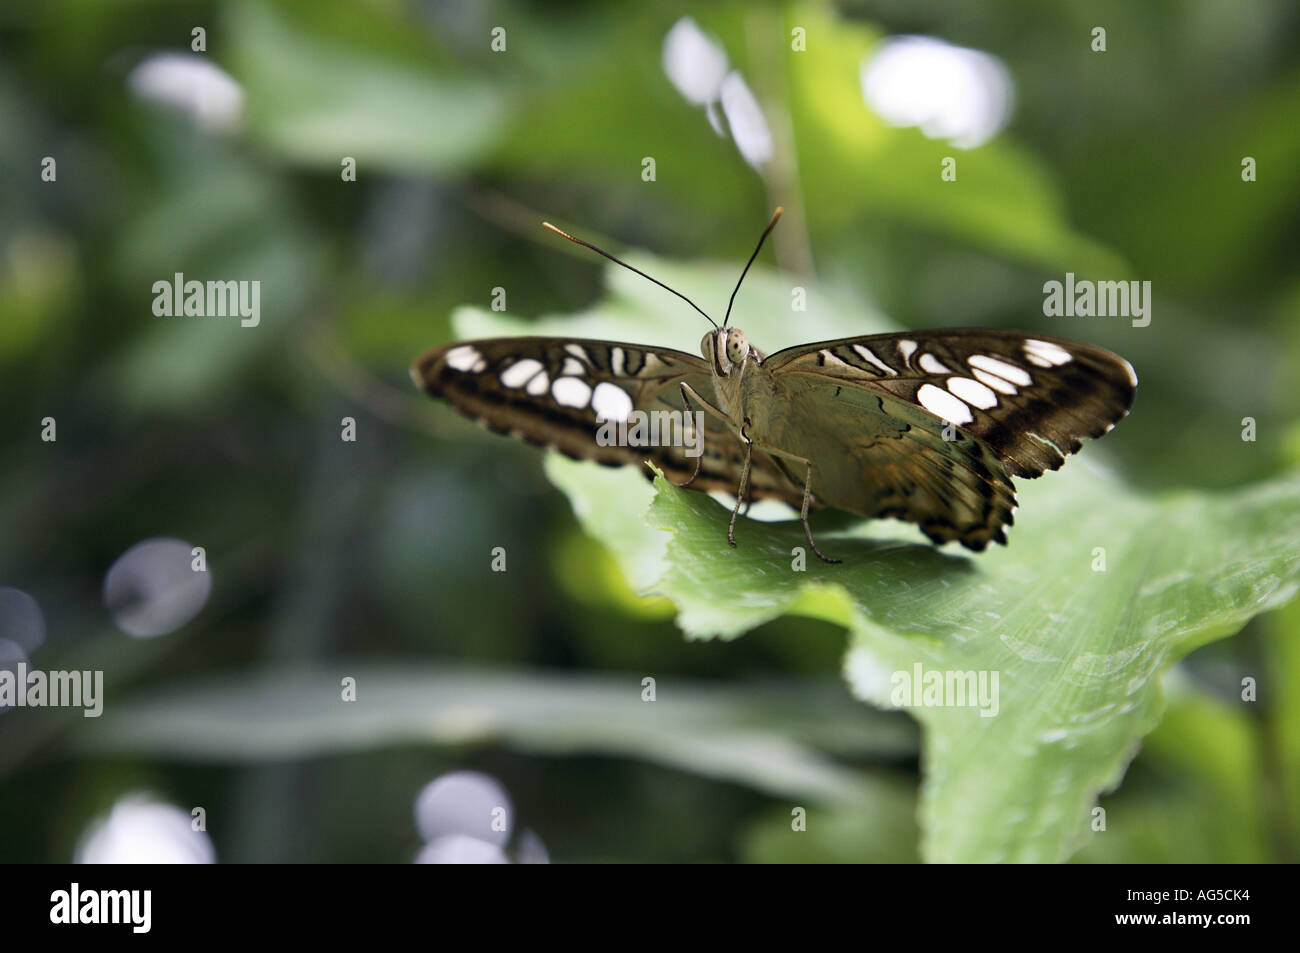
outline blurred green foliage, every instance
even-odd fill
[[[917,860],[918,745],[909,718],[856,706],[840,679],[844,627],[812,618],[775,618],[735,643],[684,641],[666,606],[635,596],[609,552],[584,535],[533,449],[485,435],[419,396],[406,378],[412,356],[452,336],[451,314],[507,287],[510,316],[525,320],[598,308],[606,275],[598,261],[539,229],[546,217],[605,244],[738,269],[773,204],[790,210],[765,261],[842,292],[861,331],[958,325],[1019,327],[1094,341],[1129,357],[1143,379],[1133,416],[1084,457],[1107,460],[1137,490],[1247,487],[1300,465],[1300,233],[1300,14],[1288,0],[971,4],[852,0],[840,4],[447,2],[55,0],[0,12],[0,584],[29,592],[44,609],[49,641],[33,658],[42,668],[104,668],[110,713],[99,726],[70,713],[30,710],[0,715],[0,860],[66,861],[86,824],[124,792],[145,787],[182,806],[205,805],[219,860],[410,860],[419,848],[411,802],[439,772],[469,767],[497,775],[556,860]],[[1106,806],[1111,823],[1077,855],[1081,861],[1293,861],[1300,857],[1300,620],[1294,603],[1187,657],[1169,685],[1170,706]],[[857,68],[883,36],[922,32],[999,55],[1016,81],[1017,109],[1004,135],[971,152],[884,124],[862,105]],[[771,116],[784,164],[761,176],[671,87],[660,64],[662,36],[686,12],[721,40]],[[215,588],[202,615],[174,635],[140,642],[115,631],[101,600],[104,571],[134,542],[161,534],[206,546]],[[207,29],[207,56],[244,89],[239,128],[218,134],[128,91],[130,70],[153,50],[187,51],[194,26]],[[1042,317],[1042,283],[1064,273],[1153,281],[1153,323]],[[262,281],[262,325],[153,316],[151,285],[174,274]],[[351,672],[390,702],[360,739],[329,718],[274,720],[304,684],[329,685]],[[692,351],[704,328],[657,288],[632,286],[635,339]],[[168,726],[218,729],[233,712],[244,747],[165,743]],[[667,711],[655,732],[626,712],[651,674]],[[486,721],[439,721],[449,684],[475,697]],[[712,311],[731,290],[726,282],[686,289]],[[941,183],[937,164],[956,153],[959,181]],[[628,511],[627,548],[652,531]],[[808,29],[808,52],[789,51],[791,25]],[[505,575],[488,571],[493,546],[510,553]],[[808,832],[790,832],[793,806],[808,808]],[[338,440],[343,416],[358,420],[356,444]],[[1259,680],[1259,702],[1239,701],[1245,676]],[[508,52],[489,49],[493,26],[508,28]],[[1241,182],[1241,157],[1257,158],[1258,182]],[[1107,53],[1088,47],[1094,25],[1108,29]],[[40,181],[42,157],[57,157],[57,182]],[[357,159],[357,182],[340,181],[342,156]],[[39,440],[45,416],[58,419],[57,443]],[[658,181],[640,179],[645,155],[657,157]],[[1242,418],[1256,420],[1258,440],[1241,440]],[[816,328],[789,321],[794,339]]]

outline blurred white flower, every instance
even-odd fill
[[[104,601],[118,627],[128,634],[137,637],[152,637],[170,633],[193,619],[205,605],[212,589],[210,571],[195,571],[192,567],[192,546],[178,539],[155,538],[140,542],[123,553],[105,575]]]
[[[739,73],[734,70],[724,78],[721,90],[721,104],[736,145],[747,163],[756,168],[769,160],[773,152],[773,141],[766,119],[756,98]]]
[[[460,771],[443,775],[421,789],[415,804],[415,824],[423,840],[430,841],[450,835],[465,835],[498,847],[504,846],[509,838],[513,821],[511,801],[504,787],[494,778],[478,772]],[[494,823],[499,817],[504,823]]]
[[[689,102],[702,106],[716,101],[728,68],[728,58],[723,47],[703,32],[696,22],[688,16],[678,20],[665,36],[662,54],[663,67],[669,79]]]
[[[726,136],[728,128],[745,162],[756,168],[771,159],[773,143],[769,127],[758,101],[738,71],[728,71],[728,58],[722,45],[704,33],[691,17],[683,17],[674,24],[665,37],[663,48],[663,67],[670,80],[689,103],[705,107],[708,122],[718,136]]]
[[[426,844],[417,857],[415,862],[419,864],[505,864],[510,862],[499,846],[465,835],[447,835],[433,840]]]
[[[83,835],[76,849],[74,862],[82,864],[124,864],[147,863],[176,864],[210,864],[215,862],[215,852],[207,832],[192,830],[192,816],[178,807],[155,800],[150,795],[137,793],[123,797],[116,803],[107,817],[96,820]]]
[[[458,771],[440,776],[422,789],[416,799],[414,810],[416,826],[426,844],[415,859],[416,863],[447,864],[490,864],[511,862],[505,850],[514,829],[513,809],[508,793],[496,779],[480,772]],[[520,833],[512,852],[517,863],[550,863],[546,847],[538,835],[526,829]]]
[[[140,98],[179,109],[192,117],[199,127],[209,132],[228,132],[238,127],[242,111],[244,96],[243,90],[230,75],[212,63],[209,57],[185,53],[166,52],[151,55],[133,68],[127,79],[128,87]]]
[[[1004,127],[1010,116],[1014,98],[1014,86],[1010,73],[996,56],[922,36],[901,36],[888,39],[863,63],[860,75],[864,98],[868,105],[890,125],[919,127],[927,137],[946,139],[959,148],[975,148],[992,138]]]

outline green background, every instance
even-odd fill
[[[104,669],[109,702],[100,725],[54,710],[0,715],[0,861],[68,861],[84,828],[124,793],[145,788],[180,806],[203,805],[220,861],[409,861],[420,849],[411,807],[421,787],[442,772],[470,768],[497,776],[556,861],[917,860],[922,739],[911,718],[856,703],[842,676],[846,623],[829,610],[767,619],[740,640],[684,640],[667,599],[638,597],[609,549],[583,531],[536,450],[485,434],[414,391],[406,370],[418,352],[456,336],[451,315],[505,287],[512,322],[596,311],[609,278],[598,259],[540,229],[544,217],[615,250],[645,249],[716,313],[774,204],[789,211],[736,318],[748,332],[807,333],[764,284],[836,288],[840,334],[945,326],[1017,327],[1095,342],[1124,354],[1142,376],[1133,416],[1083,456],[1106,464],[1134,494],[1251,488],[1300,466],[1300,135],[1300,14],[1291,2],[911,3],[779,4],[244,2],[202,4],[86,1],[8,6],[0,20],[0,583],[30,593],[43,608],[49,637],[34,665]],[[1293,861],[1300,857],[1300,616],[1294,604],[1255,617],[1237,637],[1192,651],[1167,683],[1169,703],[1107,807],[1107,833],[1050,855],[1097,861]],[[884,36],[922,32],[1000,56],[1017,86],[1013,120],[1001,137],[971,152],[881,123],[862,103],[857,69]],[[719,38],[764,105],[787,168],[758,174],[669,83],[659,62],[663,34],[686,12]],[[118,632],[101,600],[104,572],[126,548],[157,535],[206,547],[214,590],[201,615],[174,634],[143,642]],[[127,74],[151,50],[187,51],[193,26],[207,29],[207,56],[244,88],[242,124],[224,135],[130,95]],[[151,284],[174,274],[262,281],[262,325],[153,316]],[[1065,274],[1153,282],[1153,323],[1042,316],[1042,282]],[[704,322],[670,296],[617,281],[633,339],[694,352]],[[1211,565],[1235,525],[1246,540],[1268,535],[1268,509],[1239,518],[1225,505],[1197,555]],[[601,540],[643,537],[645,513],[610,512]],[[359,678],[358,713],[331,702],[347,674]],[[790,832],[793,805],[809,807],[809,831]],[[1259,702],[1241,703],[1242,677],[1260,681]],[[940,159],[957,156],[958,181],[940,182]],[[657,678],[659,701],[639,702],[643,677]],[[357,159],[358,182],[341,182],[340,157]],[[57,182],[40,181],[41,157],[57,157]],[[791,26],[806,27],[808,51],[790,51]],[[58,419],[57,443],[39,440],[44,416]],[[1258,182],[1241,181],[1242,157],[1258,160]],[[357,419],[357,442],[338,439],[344,416]],[[508,572],[489,571],[495,546],[507,549]],[[507,52],[489,49],[496,25],[507,28]],[[642,157],[656,157],[657,181],[641,180]],[[1090,49],[1097,25],[1107,29],[1107,52]],[[1257,440],[1242,441],[1242,418],[1256,420]]]

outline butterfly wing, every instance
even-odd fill
[[[763,362],[782,391],[783,418],[772,443],[814,461],[814,492],[822,503],[868,516],[890,516],[914,522],[935,542],[957,540],[972,549],[981,550],[991,541],[1005,542],[1004,525],[1011,525],[1015,502],[1011,476],[1034,477],[1061,466],[1066,455],[1078,451],[1083,437],[1099,437],[1129,412],[1137,379],[1126,360],[1095,346],[1021,332],[956,329],[852,338],[786,349]]]
[[[675,350],[603,341],[522,336],[449,343],[425,353],[415,361],[410,372],[415,383],[432,396],[446,401],[458,412],[492,430],[560,451],[570,457],[612,465],[638,464],[650,459],[678,484],[694,474],[696,459],[687,455],[685,446],[659,444],[650,446],[603,445],[598,436],[604,420],[625,420],[634,410],[682,413],[684,409],[680,385],[684,383],[716,406],[710,368],[701,358]],[[701,469],[691,488],[736,492],[743,460],[742,446],[733,431],[706,412]],[[802,483],[792,485],[780,467],[767,454],[756,454],[750,472],[754,496],[776,498],[798,505],[802,497]]]

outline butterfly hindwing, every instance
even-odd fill
[[[596,438],[604,416],[619,419],[633,410],[683,412],[682,382],[712,402],[714,386],[708,365],[699,357],[670,349],[584,339],[524,337],[455,342],[430,350],[415,361],[410,372],[417,385],[431,395],[448,401],[458,412],[492,430],[555,449],[571,457],[613,466],[653,461],[674,482],[682,483],[693,475],[696,461],[679,445],[640,446],[604,445]],[[735,492],[744,454],[736,435],[714,417],[704,413],[703,460],[692,488]],[[792,485],[774,461],[765,454],[756,454],[750,470],[754,496],[776,498],[799,505],[802,484]]]
[[[778,376],[780,392],[791,397],[770,437],[813,462],[812,491],[820,503],[868,517],[895,518],[915,523],[936,544],[955,540],[972,549],[982,550],[991,542],[1005,542],[1004,526],[1011,524],[1015,507],[1014,487],[996,453],[982,441],[954,427],[945,440],[943,422],[911,402],[879,389],[869,389],[814,375]],[[786,467],[792,479],[797,467]]]

